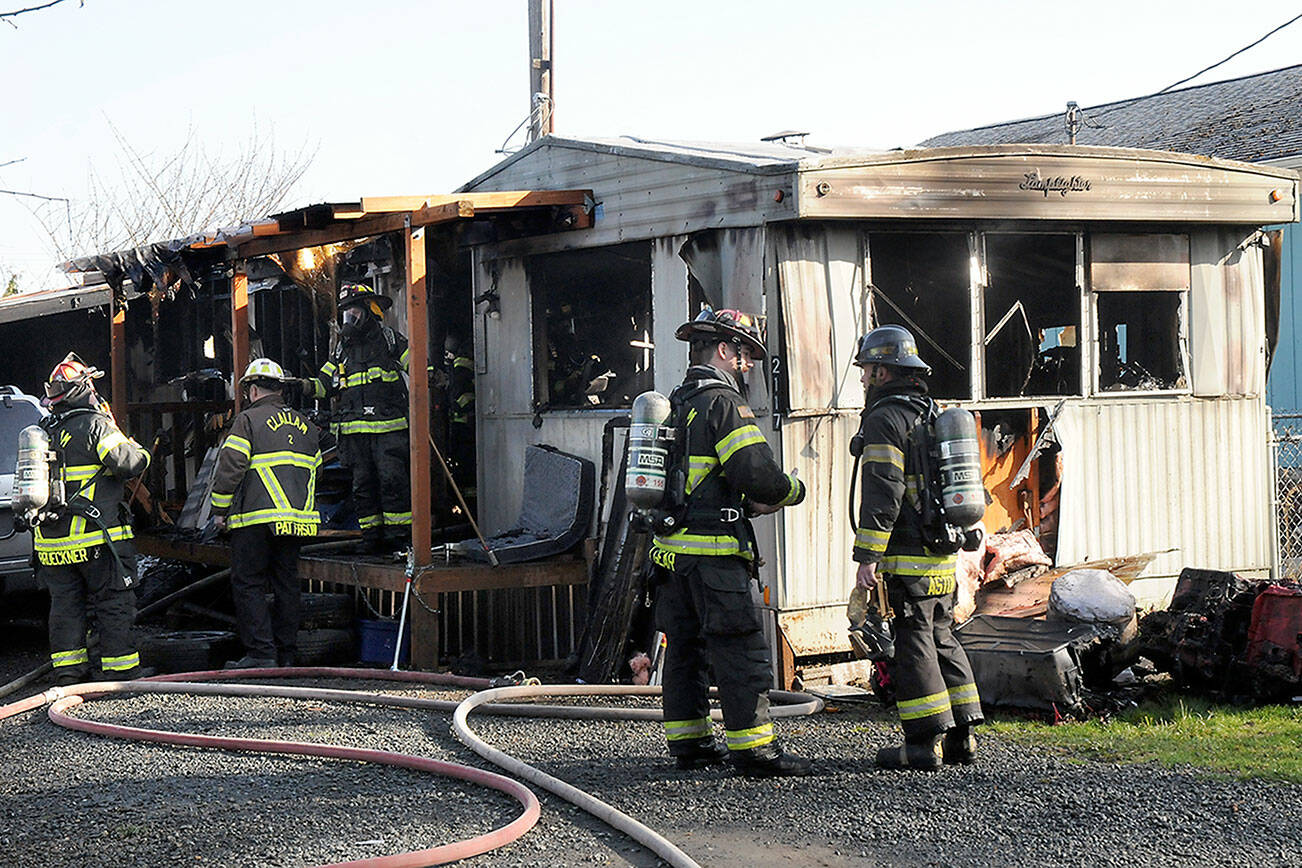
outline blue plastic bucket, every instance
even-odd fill
[[[392,664],[394,656],[394,651],[398,630],[398,622],[387,620],[364,620],[358,619],[359,645],[359,658],[361,662]],[[404,626],[402,646],[399,657],[399,663],[408,663],[410,656],[410,622]]]

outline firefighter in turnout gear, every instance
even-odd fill
[[[770,513],[803,500],[806,486],[795,476],[781,471],[745,399],[745,373],[767,354],[755,319],[739,311],[707,311],[677,329],[676,338],[689,342],[691,365],[682,384],[672,393],[670,424],[676,425],[685,442],[675,447],[685,468],[684,504],[674,528],[659,528],[649,554],[657,569],[656,623],[668,638],[663,676],[664,725],[669,751],[681,769],[696,768],[730,759],[741,774],[760,777],[809,774],[810,761],[782,751],[769,714],[770,656],[750,590],[758,555],[747,516]],[[707,667],[713,669],[724,717],[726,747],[714,741],[709,715]]]
[[[83,682],[91,672],[86,630],[88,611],[93,613],[98,630],[100,665],[104,677],[117,681],[145,675],[132,636],[135,608],[136,557],[129,511],[124,501],[124,482],[143,473],[151,460],[148,452],[122,433],[94,390],[93,381],[104,373],[85,364],[72,352],[52,370],[42,403],[52,412],[39,423],[48,435],[64,479],[67,505],[56,517],[43,521],[34,529],[33,544],[38,580],[50,593],[49,637],[56,684]]]
[[[474,364],[459,336],[449,332],[445,340],[448,418],[449,423],[448,450],[454,475],[467,498],[475,497],[476,476],[475,457],[475,383]]]
[[[931,369],[919,358],[912,334],[899,326],[882,326],[861,337],[854,363],[861,368],[866,397],[860,432],[863,442],[859,516],[852,557],[859,564],[856,583],[872,591],[882,580],[894,615],[895,651],[891,672],[904,738],[903,746],[880,749],[876,761],[880,767],[935,770],[945,763],[971,763],[976,759],[972,728],[984,720],[969,660],[952,632],[956,581],[956,555],[932,552],[925,544],[918,495],[927,475],[918,463],[914,438],[921,437],[931,404],[924,378]]]
[[[321,460],[317,428],[299,412],[285,405],[282,393],[287,378],[279,364],[264,358],[251,361],[239,384],[249,405],[232,420],[230,430],[219,452],[211,496],[211,508],[220,528],[229,530],[231,545],[231,585],[239,633],[246,654],[227,668],[257,668],[293,665],[301,613],[297,561],[302,538],[316,536],[320,517],[315,508],[315,479]],[[269,612],[265,595],[269,588],[274,598]]]
[[[340,461],[352,472],[352,490],[365,550],[375,553],[402,548],[409,544],[412,522],[409,466],[408,393],[403,375],[408,369],[408,344],[406,338],[382,323],[383,314],[393,303],[369,287],[356,284],[342,285],[338,304],[343,320],[339,341],[317,379],[306,381],[305,391],[311,390],[317,397],[335,397],[334,428],[338,436]]]

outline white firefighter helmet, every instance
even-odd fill
[[[273,383],[277,385],[284,383],[286,376],[281,366],[273,360],[266,358],[259,358],[251,361],[240,380],[241,386],[257,383]]]

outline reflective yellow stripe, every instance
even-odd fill
[[[456,368],[461,368],[469,370],[473,370],[473,361],[467,357],[455,357],[452,365]]]
[[[240,436],[231,434],[226,439],[223,444],[223,448],[228,448],[247,457],[251,456],[251,445],[249,440]]]
[[[474,402],[475,398],[474,393],[464,393],[456,398],[455,402],[458,406],[463,408]]]
[[[890,574],[907,577],[921,577],[942,576],[952,572],[956,568],[956,555],[929,556],[925,555],[889,555],[882,561],[881,570]]]
[[[685,493],[690,494],[710,472],[714,468],[719,465],[718,459],[712,455],[710,456],[688,456],[688,472],[685,484]]]
[[[891,532],[877,530],[869,528],[858,528],[856,532],[853,548],[876,554],[883,552],[887,546]]]
[[[367,515],[359,517],[359,526],[363,529],[367,529],[380,526],[382,523],[380,515]]]
[[[412,512],[397,512],[393,513],[387,512],[382,513],[383,522],[387,525],[408,525],[412,523]]]
[[[321,367],[321,373],[328,377],[333,377],[338,370],[338,366],[332,361],[328,361]]]
[[[862,456],[863,460],[867,462],[888,464],[896,467],[902,471],[904,465],[903,452],[898,448],[889,444],[867,444],[864,449]]]
[[[897,701],[897,709],[901,720],[914,720],[946,713],[950,711],[951,706],[948,692],[944,691],[915,699]]]
[[[737,451],[748,446],[766,442],[762,434],[754,424],[746,424],[734,430],[716,443],[715,449],[721,463],[726,463]]]
[[[129,654],[116,657],[101,657],[101,666],[104,671],[125,671],[140,665],[139,653],[133,652]]]
[[[742,750],[756,748],[770,743],[775,740],[774,725],[770,722],[756,727],[738,730],[725,730],[726,737],[729,750]]]
[[[312,455],[285,450],[258,454],[251,459],[251,467],[266,467],[293,466],[311,470],[319,464],[319,453]]]
[[[975,704],[979,704],[980,700],[977,687],[974,683],[968,683],[958,687],[950,688],[948,692],[949,699],[952,705]]]
[[[107,453],[117,446],[127,442],[126,436],[119,431],[114,430],[104,436],[96,445],[96,452],[101,461],[104,459]]]
[[[319,524],[320,517],[315,511],[271,508],[247,512],[229,516],[227,525],[232,528],[236,528],[281,521],[288,521],[309,524]]]
[[[279,481],[275,476],[272,468],[263,466],[254,469],[275,508],[283,512],[294,510],[290,502]]]
[[[717,556],[737,555],[747,559],[753,556],[749,549],[743,549],[735,537],[727,535],[708,535],[680,532],[667,537],[656,536],[652,545],[664,551],[675,554]]]
[[[36,537],[34,541],[34,549],[39,552],[46,551],[65,551],[99,545],[105,542],[104,534],[99,528],[92,531],[76,533],[61,537],[43,537],[38,527]],[[128,526],[108,527],[108,541],[120,541],[134,538],[132,529]]]
[[[343,382],[343,388],[353,388],[366,385],[375,382],[398,382],[402,376],[400,371],[393,371],[378,367],[373,367],[363,371],[345,376]]]
[[[223,494],[213,491],[210,497],[210,502],[214,507],[223,508],[229,507],[233,501],[233,493]]]
[[[690,426],[692,422],[697,416],[697,410],[694,408],[690,409],[686,419],[686,425]]]
[[[712,733],[709,718],[701,718],[692,720],[678,721],[664,721],[663,725],[667,741],[672,742],[686,740],[694,740],[707,737]]]
[[[405,430],[409,427],[406,417],[401,417],[397,419],[373,422],[360,420],[346,421],[339,424],[339,434],[379,434]]]
[[[326,396],[326,387],[320,379],[313,379],[314,389],[314,395],[318,398],[322,398]]]
[[[53,652],[50,655],[52,666],[56,668],[87,663],[89,662],[88,648],[84,648],[74,649],[69,651]]]
[[[789,492],[775,505],[782,506],[786,506],[797,502],[802,492],[802,484],[796,476],[792,474],[787,474],[787,478],[789,482]]]
[[[102,469],[102,465],[76,465],[64,467],[64,479],[68,482],[81,482],[91,478]]]
[[[409,348],[405,348],[399,358],[399,363],[405,371],[409,367]]]

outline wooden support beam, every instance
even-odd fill
[[[425,671],[436,671],[439,667],[439,653],[440,637],[438,612],[429,612],[419,600],[413,599],[409,603],[410,639],[410,664],[413,669]],[[427,595],[421,595],[430,607],[437,606],[438,594]]]
[[[404,230],[407,226],[418,227],[467,218],[474,216],[474,206],[458,196],[457,200],[431,207],[415,209],[410,213],[391,213],[345,221],[321,229],[303,230],[241,242],[236,246],[234,255],[243,259],[334,243]]]
[[[238,413],[241,409],[241,394],[237,382],[250,362],[249,356],[248,280],[243,261],[236,263],[230,282],[233,381],[235,385],[234,394],[234,411]],[[181,479],[178,483],[178,490],[185,488]]]
[[[127,383],[128,374],[125,320],[126,322],[125,306],[118,300],[115,292],[110,291],[110,349],[111,403],[113,412],[119,426],[129,426],[127,398],[128,394]]]
[[[431,560],[431,494],[430,402],[428,369],[428,312],[427,305],[425,228],[408,227],[404,232],[405,270],[408,279],[407,296],[407,318],[409,354],[409,410],[410,478],[412,521],[411,532],[416,566],[428,565]]]

